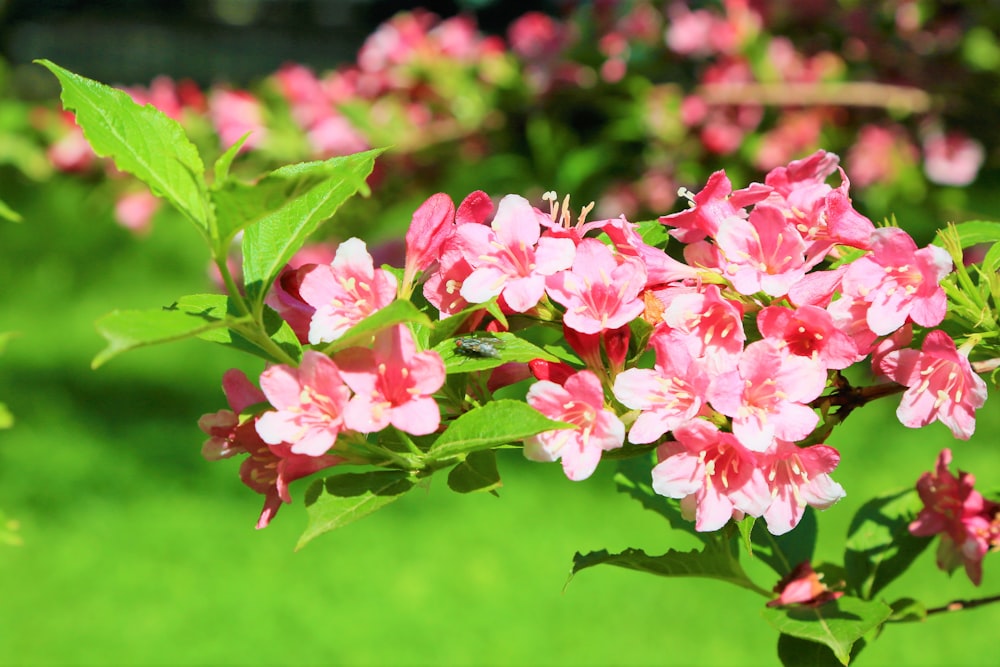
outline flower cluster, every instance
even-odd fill
[[[957,477],[948,470],[952,457],[950,449],[943,449],[939,455],[935,470],[922,475],[915,486],[925,506],[909,527],[911,534],[926,537],[941,535],[936,559],[938,566],[949,573],[962,565],[973,584],[979,585],[982,577],[982,559],[988,551],[1000,549],[1000,504],[987,500],[973,488],[975,481],[973,475],[960,471]]]
[[[715,172],[701,192],[689,196],[691,207],[640,227],[622,217],[588,222],[549,192],[547,214],[519,195],[505,195],[496,206],[484,192],[473,192],[457,208],[445,194],[434,195],[415,211],[406,239],[406,260],[401,275],[375,265],[362,240],[341,242],[332,261],[289,265],[267,300],[308,348],[298,369],[276,364],[261,374],[259,400],[241,400],[228,389],[232,412],[210,420],[211,452],[249,451],[252,462],[273,458],[270,494],[287,501],[287,480],[354,455],[356,463],[372,463],[362,448],[338,445],[344,433],[372,434],[391,426],[410,435],[428,435],[463,407],[453,394],[441,393],[446,369],[437,351],[419,351],[409,327],[399,324],[378,334],[369,347],[338,348],[335,342],[353,326],[398,299],[414,300],[441,318],[457,318],[456,335],[479,328],[531,337],[537,329],[556,328],[564,340],[562,361],[504,362],[495,347],[488,350],[498,364],[485,386],[489,391],[534,376],[524,400],[544,415],[572,427],[535,434],[524,442],[524,455],[538,461],[560,460],[569,480],[587,479],[608,449],[657,450],[651,488],[678,501],[699,532],[717,530],[733,518],[762,517],[773,535],[796,527],[808,505],[823,510],[844,496],[844,489],[829,476],[839,464],[840,452],[822,442],[832,426],[831,410],[846,385],[839,371],[870,358],[876,375],[907,388],[898,412],[903,425],[914,427],[941,420],[960,439],[973,434],[975,410],[985,403],[985,385],[949,336],[939,329],[925,333],[921,349],[909,348],[917,328],[940,325],[947,307],[941,280],[952,270],[950,255],[935,245],[920,249],[903,229],[875,226],[851,205],[848,180],[834,154],[821,151],[768,172],[764,181],[736,191],[724,172]],[[683,243],[683,263],[644,239],[643,233],[660,229]],[[235,417],[249,402],[272,406],[245,422]],[[292,463],[306,457],[330,457],[309,465]]]

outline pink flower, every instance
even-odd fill
[[[792,354],[818,360],[826,369],[844,369],[863,358],[850,336],[838,329],[831,315],[825,310],[816,306],[806,305],[794,310],[779,306],[767,306],[757,314],[757,326],[763,336],[774,340]]]
[[[685,346],[679,343],[669,334],[654,334],[652,344],[656,351],[656,364],[653,369],[631,368],[618,375],[615,379],[613,390],[615,396],[624,406],[642,411],[629,431],[629,441],[638,444],[650,443],[701,414],[711,378],[702,365],[694,361]]]
[[[768,607],[778,607],[796,604],[804,607],[815,608],[832,601],[844,595],[844,591],[831,591],[822,581],[822,575],[815,572],[809,562],[805,561],[794,568],[780,580],[773,590],[779,597],[766,603]]]
[[[763,515],[769,532],[774,535],[781,535],[793,529],[800,521],[807,505],[824,510],[846,495],[843,487],[828,476],[838,465],[841,456],[834,448],[822,445],[801,448],[791,443],[779,440],[773,448],[761,455],[760,464],[770,488],[772,501]]]
[[[302,278],[299,293],[304,302],[316,309],[311,321],[309,333],[309,342],[315,344],[334,341],[340,337],[351,327],[369,315],[386,306],[395,299],[397,284],[395,276],[385,270],[374,268],[374,262],[363,241],[354,237],[340,244],[333,262],[329,265],[317,265]]]
[[[265,528],[276,514],[282,503],[292,503],[288,486],[291,482],[340,463],[346,460],[338,456],[329,454],[317,456],[293,453],[288,443],[280,443],[275,445],[264,443],[255,432],[245,445],[249,456],[240,466],[240,476],[245,485],[257,492],[265,495],[264,505],[256,526],[257,529]]]
[[[455,207],[450,197],[443,193],[437,193],[426,200],[414,213],[405,237],[406,243],[406,257],[404,277],[404,283],[409,283],[416,274],[432,265],[440,256],[443,245],[455,233]]]
[[[787,218],[776,207],[757,205],[746,220],[734,216],[718,229],[715,239],[722,256],[721,267],[724,275],[738,292],[747,295],[762,291],[771,296],[784,296],[795,282],[802,278],[810,267],[805,261],[806,244]]]
[[[266,412],[257,419],[256,430],[265,443],[275,445],[288,442],[291,453],[319,456],[327,452],[334,444],[338,435],[344,428],[343,415],[350,393],[341,376],[335,363],[326,355],[310,350],[303,353],[301,365],[297,368],[281,365],[271,366],[260,375],[261,389],[275,410]]]
[[[202,455],[207,460],[219,460],[247,451],[243,443],[247,440],[247,431],[253,431],[253,422],[240,423],[241,413],[252,405],[266,402],[266,396],[250,382],[245,373],[237,369],[230,369],[223,375],[223,389],[230,409],[204,415],[198,421],[199,428],[211,437],[203,444]]]
[[[117,222],[134,233],[139,234],[149,233],[152,218],[159,208],[161,201],[148,190],[143,190],[122,195],[115,203],[114,216]]]
[[[776,438],[792,442],[802,439],[810,434],[819,421],[818,415],[806,404],[820,395],[826,386],[827,374],[822,364],[810,358],[792,355],[783,350],[772,340],[765,339],[748,345],[740,359],[737,372],[726,373],[715,378],[709,400],[714,408],[732,419],[733,434],[746,448],[760,452],[767,450]]]
[[[766,480],[758,466],[755,454],[744,447],[732,434],[718,431],[716,427],[704,420],[693,420],[676,429],[673,434],[676,440],[660,446],[657,451],[659,462],[652,470],[652,486],[655,492],[666,497],[681,499],[681,505],[686,515],[694,517],[696,530],[704,532],[718,530],[733,517],[742,518],[743,513],[758,517],[764,512],[771,500]]]
[[[947,134],[933,133],[924,140],[924,171],[928,179],[935,183],[960,187],[968,185],[974,181],[985,158],[985,151],[981,143],[959,132],[950,132]]]
[[[538,461],[553,461],[561,458],[564,471],[568,479],[578,481],[588,478],[595,470],[604,451],[621,447],[625,437],[625,427],[613,411],[604,408],[604,397],[600,382],[593,372],[585,370],[568,377],[563,385],[541,380],[530,387],[526,400],[532,407],[551,419],[573,424],[576,428],[547,431],[525,440],[524,453],[528,459]]]
[[[659,222],[676,228],[669,233],[683,243],[690,243],[708,236],[715,237],[721,227],[733,218],[747,218],[745,208],[767,198],[771,191],[770,187],[755,183],[744,189],[733,192],[731,183],[724,170],[712,173],[703,189],[693,197],[691,206],[688,210],[660,217]]]
[[[643,313],[645,306],[640,294],[646,283],[646,273],[643,262],[635,258],[617,255],[605,244],[595,239],[583,239],[577,247],[571,270],[559,272],[546,278],[546,290],[551,297],[566,308],[563,320],[565,325],[582,333],[596,333],[608,329],[615,329],[627,324]]]
[[[952,459],[950,449],[944,449],[939,454],[935,471],[923,474],[915,486],[925,506],[908,528],[912,534],[926,537],[941,534],[937,557],[938,567],[950,573],[962,564],[971,581],[978,586],[982,575],[982,559],[989,550],[1000,546],[1000,504],[987,500],[973,488],[975,479],[971,474],[960,471],[957,479],[948,469]]]
[[[202,416],[198,426],[212,437],[203,444],[202,455],[208,460],[217,460],[244,453],[249,455],[240,468],[240,476],[245,485],[257,492],[265,495],[265,502],[257,524],[258,529],[266,527],[278,510],[282,502],[291,503],[288,486],[291,482],[343,461],[340,457],[327,454],[316,456],[292,453],[289,443],[268,444],[264,442],[256,430],[257,418],[251,417],[241,422],[241,413],[253,406],[267,401],[265,394],[255,387],[241,370],[231,369],[223,376],[223,386],[230,409]]]
[[[684,335],[676,338],[685,344],[693,357],[706,359],[712,372],[717,373],[734,369],[742,352],[746,338],[742,321],[743,313],[740,304],[724,299],[718,286],[709,284],[705,287],[704,292],[684,293],[669,296],[668,303],[662,314],[662,319],[668,327]]]
[[[250,133],[241,150],[246,150],[260,146],[267,136],[267,129],[263,117],[263,108],[260,102],[248,92],[240,90],[234,91],[219,88],[211,92],[209,99],[209,110],[212,122],[219,136],[222,145],[225,149],[235,143],[246,133]]]
[[[987,395],[986,382],[973,371],[965,353],[959,352],[953,340],[942,330],[934,330],[927,334],[920,351],[909,349],[898,350],[885,355],[882,367],[893,381],[908,387],[897,410],[897,416],[904,426],[918,428],[937,420],[946,425],[956,438],[969,439],[975,430],[975,410],[984,405]]]
[[[439,354],[433,351],[417,352],[412,335],[406,325],[397,325],[376,335],[372,349],[353,347],[338,354],[336,358],[341,378],[355,393],[342,412],[346,428],[364,433],[378,432],[390,425],[400,430],[415,435],[426,435],[434,432],[440,424],[440,411],[432,394],[440,389],[445,379],[444,364]]]
[[[939,282],[952,270],[952,260],[943,248],[931,246],[918,250],[912,238],[900,228],[887,227],[876,230],[872,235],[872,253],[851,263],[843,278],[842,284],[845,294],[862,299],[870,304],[867,314],[869,328],[877,335],[889,334],[903,325],[908,317],[921,326],[932,327],[940,324],[946,313],[947,300]]]
[[[464,258],[473,269],[462,285],[460,295],[470,303],[483,303],[501,294],[513,312],[524,312],[535,306],[544,294],[546,277],[571,266],[575,252],[575,245],[570,238],[541,237],[542,220],[549,220],[546,216],[532,207],[523,197],[508,194],[500,202],[497,213],[490,227],[474,224],[460,225],[456,232],[456,240]]]

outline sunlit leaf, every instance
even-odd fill
[[[451,422],[430,448],[428,455],[438,460],[507,444],[518,443],[529,437],[548,430],[566,428],[567,424],[549,419],[523,401],[504,399],[490,402],[467,412]]]
[[[855,597],[845,596],[818,607],[806,607],[800,606],[765,608],[762,613],[765,620],[781,633],[827,646],[842,665],[849,664],[852,648],[864,635],[886,621],[892,613],[892,609],[883,602],[862,600]],[[814,664],[805,662],[792,664]]]

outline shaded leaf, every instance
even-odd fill
[[[914,489],[907,489],[892,494],[874,498],[864,504],[853,518],[849,528],[844,561],[847,571],[847,581],[849,588],[862,598],[871,599],[908,568],[930,543],[931,539],[912,535],[907,527],[923,505]]]
[[[491,450],[470,452],[466,459],[450,470],[448,477],[448,486],[454,491],[461,493],[488,491],[493,491],[503,485],[497,469],[495,453]]]
[[[283,362],[267,350],[249,340],[231,328],[240,316],[230,297],[218,294],[187,295],[178,300],[174,307],[190,313],[220,319],[227,319],[227,327],[211,329],[198,334],[199,338],[252,354],[273,362]],[[265,334],[286,354],[297,362],[301,359],[302,348],[294,332],[278,313],[266,305],[263,310],[263,321]]]
[[[780,634],[778,642],[778,656],[785,667],[840,667],[841,663],[831,649],[826,645],[785,634]],[[865,644],[865,640],[861,639],[852,646],[851,659],[855,658]]]
[[[618,491],[629,495],[642,504],[645,508],[663,516],[669,523],[672,529],[688,533],[706,544],[714,539],[712,534],[696,531],[693,522],[683,518],[677,501],[655,493],[651,486],[651,470],[653,466],[653,456],[644,456],[620,460],[614,480]]]
[[[927,620],[927,608],[923,603],[911,598],[901,598],[891,603],[892,615],[889,620],[891,622],[921,622]]]
[[[696,577],[713,579],[726,582],[767,596],[767,593],[754,584],[745,573],[729,541],[715,540],[706,544],[702,551],[694,550],[683,552],[672,549],[659,556],[651,556],[639,549],[630,548],[620,553],[612,554],[605,550],[583,554],[575,553],[571,576],[585,569],[600,565],[612,565],[664,577]]]
[[[849,596],[845,596],[816,608],[802,607],[766,607],[762,612],[764,619],[781,633],[827,646],[842,665],[849,664],[852,648],[864,635],[886,621],[893,612],[889,606],[879,601],[868,601]],[[785,664],[814,664],[793,662]]]
[[[296,550],[300,549],[317,536],[344,526],[364,517],[398,499],[414,486],[414,481],[405,471],[381,470],[367,473],[343,473],[313,482],[307,490],[305,500],[308,523],[296,546]]]
[[[812,561],[818,536],[818,524],[815,510],[811,507],[807,507],[798,525],[792,530],[782,535],[775,536],[768,532],[764,522],[757,522],[752,532],[752,540],[754,547],[754,556],[759,558],[781,576],[788,574],[793,568],[802,563]]]

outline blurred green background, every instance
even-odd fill
[[[764,600],[714,581],[660,579],[614,568],[588,569],[565,586],[574,551],[639,547],[652,553],[688,546],[687,537],[670,535],[666,523],[613,490],[610,469],[579,485],[566,481],[558,465],[531,464],[512,454],[500,461],[506,484],[499,497],[452,495],[440,479],[359,523],[321,538],[297,554],[292,549],[306,520],[300,504],[285,507],[268,530],[252,529],[262,500],[239,483],[236,461],[208,464],[201,459],[197,417],[225,406],[219,377],[231,365],[259,373],[256,362],[207,343],[189,342],[132,352],[93,372],[88,363],[102,345],[91,322],[112,308],[149,308],[208,287],[206,270],[193,229],[171,212],[160,212],[151,236],[139,241],[111,221],[108,203],[79,181],[61,177],[49,182],[43,198],[13,178],[0,183],[0,196],[25,216],[23,224],[4,224],[0,329],[19,331],[0,363],[0,395],[16,416],[15,428],[0,433],[0,508],[19,521],[23,547],[0,546],[0,663],[13,665],[110,664],[342,664],[439,665],[774,664],[775,632],[758,617]],[[978,472],[984,488],[997,488],[996,439],[1000,418],[992,395],[971,441],[957,444],[939,423],[915,433],[897,424],[890,402],[855,413],[831,441],[844,455],[837,475],[849,496],[821,517],[821,558],[840,559],[847,524],[862,502],[878,491],[912,484],[944,446],[953,446],[958,467]],[[995,664],[996,606],[961,614],[941,615],[924,624],[891,627],[860,658],[863,665]],[[930,549],[911,573],[885,591],[888,599],[912,595],[933,605],[997,590],[995,557],[987,558],[982,590],[976,591],[960,572],[950,581],[935,569]],[[293,496],[301,502],[305,481],[293,485]]]

